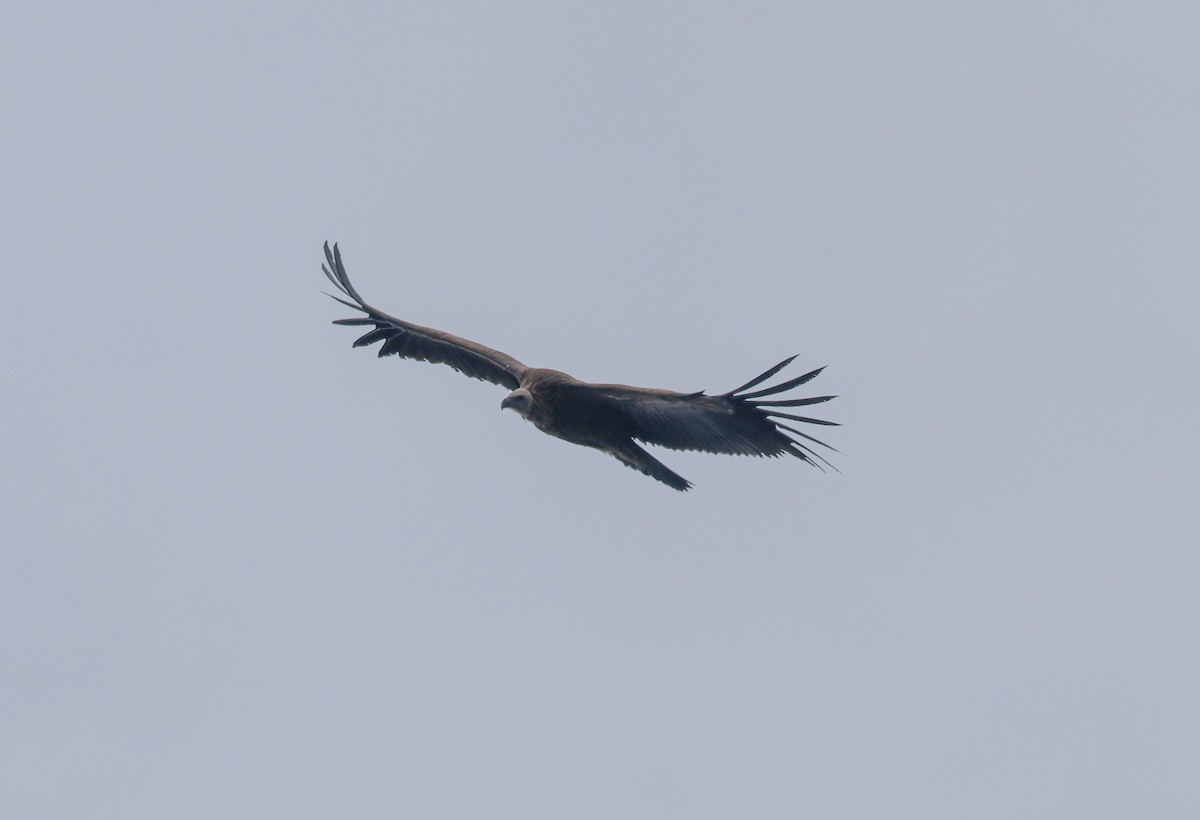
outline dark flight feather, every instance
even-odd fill
[[[731,395],[740,393],[755,386],[770,378],[792,362],[797,356],[792,356],[779,363],[740,387],[724,395]]]
[[[802,385],[816,377],[825,368],[821,367],[814,370],[801,376],[777,385],[751,393],[743,393],[741,390],[733,392],[743,399],[753,399],[764,396],[773,395],[793,388]]]

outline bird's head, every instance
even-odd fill
[[[531,392],[525,388],[518,388],[505,397],[501,404],[501,409],[508,408],[513,409],[523,417],[528,418],[532,410],[534,398]]]

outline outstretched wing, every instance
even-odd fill
[[[352,301],[328,294],[338,302],[365,313],[367,317],[336,320],[334,324],[354,326],[375,326],[372,330],[355,341],[354,347],[366,346],[382,341],[378,356],[396,355],[406,358],[447,365],[469,376],[494,383],[513,390],[517,388],[526,369],[525,365],[510,356],[475,342],[441,331],[409,323],[377,310],[362,299],[347,276],[337,244],[331,249],[327,241],[324,247],[327,264],[321,268],[334,286]]]
[[[782,412],[777,408],[812,405],[832,400],[835,396],[790,399],[762,400],[806,383],[817,376],[823,367],[768,388],[747,392],[773,376],[794,360],[794,355],[733,391],[710,397],[702,392],[689,394],[619,385],[596,385],[592,386],[631,422],[634,438],[647,443],[682,450],[696,450],[714,453],[776,457],[788,453],[820,468],[822,464],[837,469],[810,447],[814,443],[838,452],[818,439],[784,423],[780,419],[818,425],[837,426],[834,422]]]

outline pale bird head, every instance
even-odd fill
[[[533,404],[533,395],[527,388],[519,388],[504,398],[501,404],[501,409],[508,408],[513,409],[523,417],[528,418],[532,410]]]

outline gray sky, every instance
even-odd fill
[[[4,545],[0,560],[0,816],[16,818],[1028,818],[1199,817],[1196,456],[1200,72],[1196,14],[1187,3],[566,3],[216,4],[26,4],[7,13],[1,75],[6,279],[1,321]],[[793,371],[829,364],[813,389],[842,395],[828,407],[841,477],[797,463],[656,452],[697,487],[679,495],[594,452],[552,440],[498,407],[504,391],[441,368],[355,352],[318,268],[322,240],[338,239],[361,292],[384,309],[587,379],[691,390],[731,388],[795,352]]]

